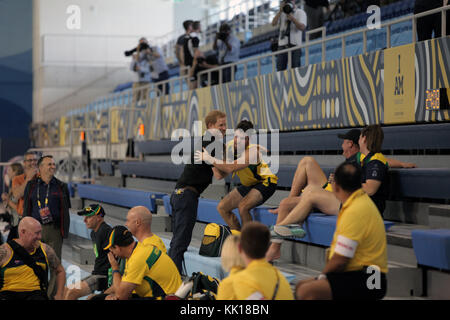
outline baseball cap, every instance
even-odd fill
[[[133,241],[133,237],[131,233],[125,226],[119,226],[121,225],[113,227],[109,236],[108,245],[103,250],[107,250],[111,247],[116,245],[121,246],[126,246],[132,242]]]
[[[78,215],[82,216],[91,217],[97,215],[101,215],[99,216],[103,217],[105,216],[105,212],[103,208],[98,204],[91,204],[83,209],[83,210],[77,212]]]
[[[359,139],[361,132],[359,129],[352,129],[347,132],[343,134],[338,134],[337,136],[342,139],[345,139],[353,141],[353,143],[354,143],[358,145]]]

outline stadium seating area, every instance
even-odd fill
[[[450,298],[448,287],[450,283],[450,163],[450,122],[387,126],[383,128],[385,136],[382,152],[389,157],[424,161],[424,165],[414,169],[389,169],[389,186],[390,196],[384,217],[388,243],[389,272],[388,277],[389,285],[387,297],[419,298],[424,294],[433,299]],[[171,150],[179,141],[161,140],[144,141],[136,141],[135,152],[144,161],[100,159],[94,163],[97,169],[96,184],[74,183],[73,210],[94,202],[104,204],[110,224],[124,223],[127,210],[136,205],[145,205],[154,213],[153,232],[161,235],[167,248],[170,244],[171,230],[171,207],[169,199],[184,166],[171,163]],[[328,129],[311,131],[281,132],[279,142],[280,167],[277,174],[279,178],[276,194],[264,205],[251,210],[252,218],[267,225],[275,225],[276,217],[267,210],[277,206],[290,188],[298,160],[304,155],[311,155],[326,163],[322,168],[327,176],[342,161],[340,143],[336,136],[348,129]],[[336,226],[336,217],[314,212],[306,219],[305,226],[307,234],[306,238],[289,240],[281,253],[282,257],[276,264],[291,282],[319,273],[325,263],[325,250],[330,243]],[[197,221],[192,242],[185,256],[188,273],[199,271],[220,278],[226,276],[220,266],[220,259],[200,256],[198,250],[205,224],[211,222],[225,224],[217,210],[218,201],[239,182],[236,178],[227,178],[223,181],[216,181],[204,193],[199,202]],[[252,37],[241,47],[241,58],[258,56],[270,52],[270,39],[278,34],[272,30]],[[368,15],[364,13],[326,24],[328,37],[365,27]],[[131,103],[130,84],[121,84],[115,91],[125,90],[125,94],[119,97],[100,99],[87,106],[85,110],[100,110],[125,103]],[[411,14],[415,0],[402,0],[380,8],[383,21]],[[412,26],[410,22],[401,22],[391,28],[391,45],[396,46],[411,42]],[[367,51],[381,50],[386,47],[386,34],[381,30],[374,30],[367,33]],[[89,233],[80,217],[72,213],[70,233],[74,240],[89,239]],[[361,35],[345,37],[346,56],[362,54],[363,40]],[[338,39],[326,42],[326,61],[342,59],[342,42]],[[322,60],[322,48],[319,44],[309,48],[309,64],[316,63]],[[261,74],[272,74],[272,61],[269,57],[261,60]],[[256,76],[257,64],[253,62],[247,64],[247,77]],[[244,66],[238,65],[236,79],[244,79]],[[171,77],[178,77],[178,66],[173,64],[170,73]],[[218,24],[207,27],[206,33],[211,34],[217,30]],[[179,82],[174,85],[173,92],[180,92]],[[443,159],[444,165],[438,165],[438,159]],[[302,59],[304,64],[305,54],[303,50]]]

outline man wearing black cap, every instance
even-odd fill
[[[134,239],[130,231],[125,226],[115,226],[110,233],[108,244],[104,249],[110,251],[108,258],[112,267],[113,279],[113,286],[114,294],[109,295],[106,300],[150,299],[162,298],[166,295],[175,293],[182,283],[180,275],[176,266],[170,257],[165,253],[153,245],[139,245]],[[119,265],[115,257],[126,259],[125,269],[122,276],[120,273]]]
[[[78,212],[78,215],[83,216],[87,228],[92,230],[91,234],[91,238],[93,242],[94,252],[96,257],[92,274],[78,283],[71,285],[70,288],[66,288],[65,295],[65,300],[74,300],[87,295],[96,291],[102,291],[107,289],[108,272],[110,265],[108,258],[108,250],[103,249],[108,245],[109,235],[112,229],[104,220],[105,212],[103,208],[98,204],[91,204],[91,205]]]
[[[297,167],[289,196],[281,201],[279,207],[271,212],[278,215],[276,225],[271,233],[275,236],[265,258],[271,261],[280,258],[281,239],[276,239],[277,235],[283,234],[285,230],[288,234],[294,234],[298,237],[304,237],[305,231],[298,227],[298,223],[302,224],[314,207],[324,213],[333,215],[337,215],[339,211],[340,203],[332,192],[331,183],[333,176],[331,173],[328,180],[317,162],[313,157],[308,156],[302,158]],[[347,163],[356,163],[360,156],[359,139],[361,131],[358,129],[352,129],[343,134],[338,134],[338,138],[343,139],[341,147]],[[403,162],[393,159],[386,159],[391,168],[413,168],[417,166],[412,163]]]

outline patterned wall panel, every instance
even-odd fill
[[[415,108],[415,122],[432,121],[439,121],[450,120],[449,110],[429,111],[425,110],[425,89],[450,88],[450,37],[449,37],[417,43],[415,51],[415,75],[416,85]]]
[[[228,128],[233,128],[243,117],[251,120],[259,129],[277,129],[283,131],[360,126],[376,123],[402,123],[450,120],[448,111],[431,112],[425,111],[425,88],[450,87],[450,37],[374,52],[261,76],[216,86],[149,99],[146,109],[135,113],[131,116],[129,112],[124,110],[115,110],[111,112],[111,143],[124,142],[129,137],[134,137],[140,124],[145,123],[147,139],[170,138],[172,131],[181,128],[187,129],[192,132],[195,121],[202,121],[210,110],[217,109],[224,111],[228,116]],[[399,120],[392,118],[392,104],[396,99],[391,93],[397,70],[397,57],[400,53],[406,56],[406,66],[401,70],[409,70],[414,59],[414,82],[408,72],[403,73],[410,81],[406,86],[413,87],[414,97],[414,111],[408,99],[402,101],[407,107],[408,115]],[[104,127],[107,117],[106,113],[74,116],[72,120],[75,128],[87,125]],[[48,143],[60,143],[61,140],[54,139],[54,124],[49,123],[40,127],[40,132]],[[63,130],[61,125],[58,121],[56,128]]]

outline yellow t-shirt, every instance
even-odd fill
[[[269,165],[261,159],[257,164],[251,164],[247,167],[237,171],[235,173],[239,178],[242,185],[247,186],[252,186],[262,182],[264,186],[269,186],[269,182],[270,183],[276,184],[278,180],[277,176],[271,172]],[[252,144],[248,146],[247,145],[247,149],[253,148],[257,148],[259,145]],[[227,146],[229,148],[234,148],[234,144],[232,140]],[[234,154],[233,152],[228,154]]]
[[[137,245],[130,258],[127,260],[122,280],[126,282],[137,284],[134,292],[141,297],[157,297],[166,294],[175,293],[182,283],[180,275],[177,268],[171,258],[165,253],[156,247],[151,245]]]
[[[138,246],[143,244],[144,245],[151,245],[156,247],[160,250],[165,253],[167,253],[167,250],[164,243],[160,237],[155,234],[152,235],[152,236],[145,239],[144,239],[142,243],[140,242],[139,241]]]
[[[40,281],[34,272],[32,268],[25,264],[19,255],[12,250],[8,243],[4,244],[9,247],[12,253],[9,259],[4,264],[0,266],[0,292],[4,291],[23,292],[28,292],[38,290],[40,290]],[[48,268],[48,262],[47,255],[42,244],[30,254],[35,260],[37,265],[46,271]]]
[[[274,300],[294,300],[293,293],[290,287],[289,283],[279,270],[271,265],[265,259],[253,260],[244,270],[239,272],[234,276],[233,287],[237,300],[271,300],[274,294],[276,285],[278,280],[278,289]]]
[[[220,282],[218,288],[216,300],[236,300],[237,298],[233,288],[233,281],[235,277],[239,272],[243,270],[243,268],[237,267],[233,267],[230,271],[229,275]]]
[[[352,194],[344,203],[338,216],[336,228],[330,249],[329,256],[330,260],[335,252],[339,254],[351,258],[344,271],[353,271],[360,270],[365,266],[378,266],[382,272],[387,273],[388,269],[387,264],[387,244],[385,228],[383,220],[375,204],[363,190],[359,189]]]

